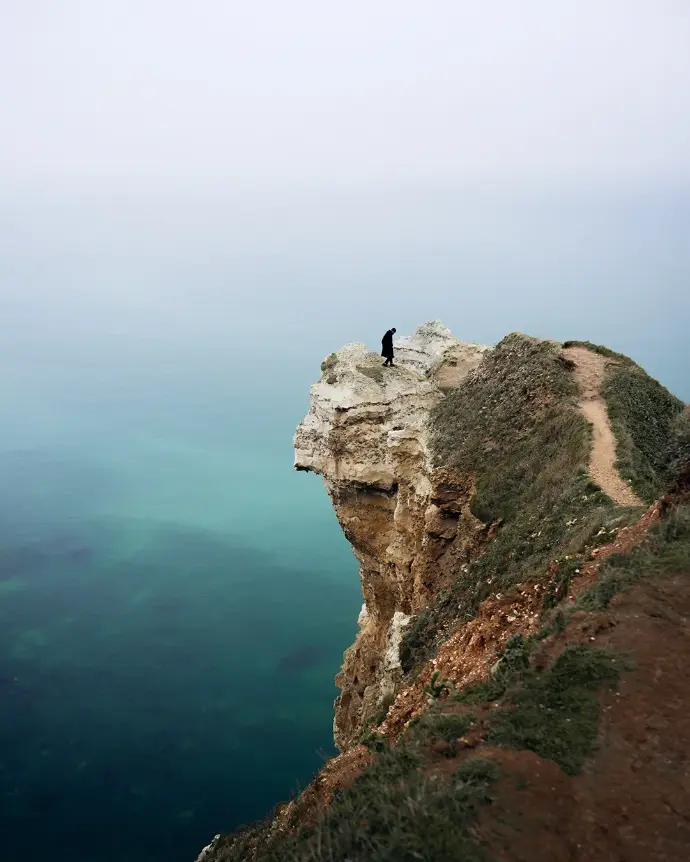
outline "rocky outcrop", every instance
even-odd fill
[[[335,680],[342,691],[335,704],[334,733],[336,744],[344,749],[392,698],[401,679],[399,646],[403,631],[409,621],[472,555],[485,536],[485,526],[469,512],[473,478],[432,466],[428,443],[428,426],[431,409],[481,362],[488,347],[459,341],[438,321],[431,321],[395,343],[396,367],[383,368],[380,357],[359,343],[350,344],[323,360],[321,379],[311,387],[309,412],[295,434],[295,469],[321,474],[341,525],[359,561],[364,603],[359,619],[360,629],[353,645],[345,652],[343,668]]]

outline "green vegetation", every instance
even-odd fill
[[[577,408],[578,389],[571,372],[559,359],[559,345],[515,334],[506,337],[485,359],[479,373],[471,376],[441,402],[432,415],[432,445],[435,464],[451,466],[476,478],[476,493],[471,505],[473,513],[485,523],[501,525],[483,554],[459,575],[455,583],[412,620],[403,636],[400,653],[403,669],[411,676],[433,655],[439,641],[458,624],[473,618],[481,601],[543,571],[548,561],[580,553],[595,534],[630,519],[630,509],[617,509],[591,480],[587,470],[591,439],[591,428]]]
[[[458,703],[472,705],[498,701],[510,687],[520,683],[530,667],[530,655],[536,643],[536,638],[525,639],[523,635],[517,634],[509,637],[503,648],[498,654],[498,659],[493,668],[489,677],[484,681],[467,685],[453,696],[452,700]]]
[[[439,671],[434,671],[428,685],[424,687],[424,692],[427,696],[429,702],[431,703],[453,689],[454,687],[452,683],[446,680],[440,679]]]
[[[634,364],[632,359],[625,355],[612,350],[605,346],[596,344],[589,341],[570,340],[563,343],[563,347],[566,348],[579,346],[584,347],[605,357],[629,364]]]
[[[333,370],[337,364],[337,353],[332,353],[323,360],[320,367],[323,373]]]
[[[386,373],[380,365],[376,366],[364,366],[358,365],[356,367],[358,372],[368,377],[378,383],[382,383],[384,380],[384,376]]]
[[[376,712],[372,718],[371,725],[377,726],[383,722],[386,717],[387,713],[395,698],[393,692],[389,692],[383,696]]]
[[[498,768],[493,761],[477,758],[462,761],[454,771],[433,772],[426,738],[423,742],[412,740],[383,748],[378,754],[374,763],[355,780],[351,787],[336,792],[327,810],[315,815],[311,820],[286,833],[272,832],[267,822],[222,841],[213,858],[219,862],[331,862],[350,859],[360,862],[414,862],[419,859],[437,862],[481,862],[485,857],[472,838],[471,829],[479,807],[490,802],[489,787],[498,776]]]
[[[605,609],[613,597],[643,579],[660,575],[690,572],[690,505],[685,504],[677,507],[670,512],[668,517],[651,529],[645,541],[628,555],[614,554],[601,564],[598,580],[578,599],[577,608],[588,611],[596,611]]]
[[[358,742],[366,747],[373,752],[379,752],[384,750],[387,745],[386,737],[382,734],[372,729],[368,729],[361,733],[359,737]]]
[[[405,740],[425,741],[431,744],[444,743],[440,752],[449,758],[457,755],[457,743],[467,732],[474,722],[472,715],[464,713],[442,711],[432,708],[412,720],[405,732]]]
[[[666,468],[666,472],[670,481],[675,481],[685,467],[686,471],[690,465],[690,406],[687,407],[675,417],[671,426],[671,437]]]
[[[568,595],[572,579],[578,574],[584,561],[579,557],[571,559],[563,561],[558,567],[555,577],[544,595],[543,602],[543,609],[547,610],[556,606]],[[609,532],[604,530],[601,534],[609,538]]]
[[[526,639],[518,635],[510,638],[490,678],[480,683],[469,685],[455,695],[453,701],[474,706],[490,702],[499,706],[489,714],[487,743],[518,749],[527,749],[555,762],[568,774],[573,775],[580,771],[586,758],[593,750],[596,742],[599,708],[596,694],[601,687],[616,685],[621,669],[630,668],[619,656],[609,651],[578,644],[569,644],[548,669],[537,670],[530,659],[539,641],[537,637]]]
[[[570,644],[556,660],[551,668],[540,673],[526,672],[522,686],[507,697],[508,704],[492,713],[488,743],[519,749],[527,749],[556,762],[568,775],[575,775],[580,771],[587,756],[593,751],[596,741],[599,711],[597,692],[603,686],[614,686],[618,681],[621,668],[625,666],[619,656],[608,651],[579,644]]]
[[[617,443],[617,466],[622,476],[630,481],[634,490],[642,499],[651,502],[662,493],[667,482],[669,453],[672,433],[685,405],[637,366],[612,364],[608,367],[601,392],[606,403],[610,421]]]
[[[335,384],[337,381],[337,377],[334,372],[337,362],[337,353],[332,353],[321,362],[321,371],[327,375],[326,382],[331,385]]]

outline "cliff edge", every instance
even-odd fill
[[[401,678],[399,648],[403,630],[409,621],[449,579],[482,540],[484,526],[468,510],[469,489],[466,478],[432,465],[429,444],[429,416],[447,388],[457,386],[482,360],[489,347],[460,342],[437,320],[421,325],[413,335],[395,341],[396,366],[384,369],[380,357],[361,344],[349,344],[323,361],[321,379],[311,388],[309,412],[295,433],[295,468],[321,474],[341,526],[359,562],[364,602],[359,619],[360,630],[352,647],[346,652],[343,667],[336,681],[342,692],[335,704],[334,738],[341,750],[389,703]]]
[[[357,637],[345,654],[335,706],[334,737],[341,751],[296,799],[275,809],[264,822],[215,840],[203,852],[204,862],[362,860],[368,862],[535,859],[539,862],[601,860],[685,860],[690,841],[690,640],[687,636],[690,600],[690,412],[628,357],[588,342],[555,342],[512,333],[492,348],[459,341],[437,320],[396,342],[397,367],[387,368],[361,344],[350,344],[325,359],[305,417],[295,434],[295,468],[320,474],[360,566],[364,602]]]

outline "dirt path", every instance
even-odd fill
[[[593,352],[584,347],[575,346],[563,350],[563,354],[575,363],[575,376],[579,386],[581,395],[579,406],[586,418],[593,425],[593,446],[590,454],[589,471],[593,479],[612,500],[619,505],[630,506],[641,506],[645,504],[632,490],[627,482],[623,480],[615,466],[616,458],[616,443],[609,421],[606,406],[599,392],[605,371],[606,360],[604,356]]]

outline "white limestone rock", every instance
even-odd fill
[[[380,354],[355,341],[323,360],[321,378],[311,387],[309,412],[297,429],[294,440],[296,469],[316,472],[327,478],[354,482],[389,489],[395,484],[395,451],[403,440],[408,444],[421,438],[430,410],[442,396],[442,388],[432,375],[448,360],[457,369],[456,354],[461,353],[466,358],[461,371],[463,377],[481,361],[485,347],[461,342],[438,320],[420,325],[413,335],[400,338],[396,343],[396,367],[383,368]]]
[[[360,343],[351,343],[324,359],[321,377],[310,389],[310,409],[295,433],[295,469],[321,473],[342,528],[359,562],[364,602],[354,645],[345,652],[343,666],[335,681],[342,691],[335,704],[334,735],[337,746],[347,748],[370,718],[376,714],[384,698],[395,692],[402,676],[399,654],[405,624],[427,603],[443,579],[443,554],[455,543],[454,553],[462,557],[465,540],[472,541],[475,518],[464,514],[460,531],[458,518],[448,524],[432,504],[434,496],[457,492],[456,511],[468,508],[469,484],[432,467],[429,445],[429,418],[433,408],[479,364],[489,348],[459,341],[441,322],[432,320],[395,342],[395,366],[383,368],[381,356]]]
[[[211,843],[202,849],[201,853],[198,856],[196,862],[204,862],[208,859],[215,848],[217,843],[221,836],[219,834],[216,835]]]
[[[439,320],[432,320],[420,325],[412,335],[400,337],[394,341],[396,361],[423,374],[428,374],[436,364],[440,362],[445,352],[451,349],[460,343],[448,328]]]
[[[391,621],[388,634],[388,640],[384,663],[385,669],[391,671],[400,668],[400,647],[403,635],[403,630],[409,623],[412,617],[396,610]]]

